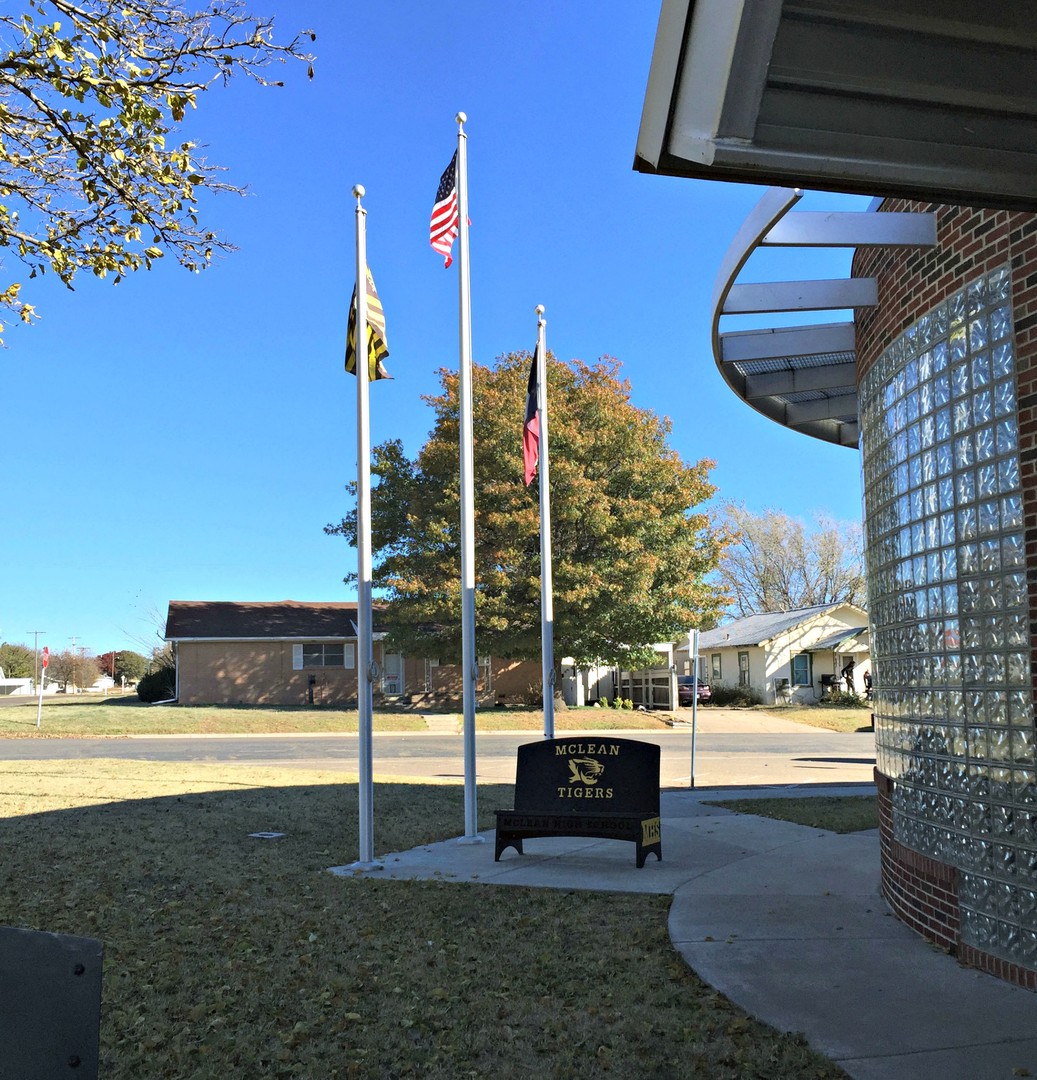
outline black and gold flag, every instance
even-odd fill
[[[392,379],[381,361],[390,354],[386,342],[386,332],[384,312],[369,267],[366,269],[367,291],[367,314],[369,377],[371,381],[378,379]],[[350,308],[347,330],[347,341],[345,359],[345,371],[356,374],[356,337],[357,303],[356,288],[354,287]]]

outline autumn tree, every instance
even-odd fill
[[[811,529],[802,521],[773,508],[756,515],[740,505],[730,504],[724,508],[723,520],[734,540],[724,551],[720,564],[720,577],[732,600],[732,610],[739,616],[842,602],[864,606],[866,601],[862,530],[858,523],[841,523],[819,515]]]
[[[272,20],[251,15],[241,0],[211,0],[199,11],[178,0],[25,0],[21,10],[0,12],[0,246],[24,264],[30,278],[51,270],[70,288],[80,270],[117,281],[168,253],[190,270],[198,271],[231,246],[198,219],[199,194],[241,190],[221,180],[219,170],[199,157],[197,145],[173,134],[205,89],[240,75],[268,86],[270,65],[297,60],[310,64],[302,44],[314,36],[306,32],[280,44],[274,41]],[[0,305],[29,322],[35,309],[20,298],[21,282],[0,283]]]
[[[5,642],[0,644],[0,668],[6,678],[35,678],[35,659],[33,649],[25,645]]]
[[[119,681],[123,678],[128,682],[135,682],[148,670],[149,662],[148,658],[132,650],[113,650],[102,654],[97,658],[101,673]]]
[[[715,490],[709,479],[711,460],[688,466],[668,444],[669,421],[630,403],[630,384],[618,378],[619,363],[607,357],[595,365],[548,360],[555,653],[583,663],[598,661],[637,667],[647,663],[652,643],[671,640],[718,614],[724,600],[706,578],[716,568],[723,541],[699,507]],[[375,587],[385,591],[394,646],[414,656],[455,655],[460,647],[458,375],[444,370],[440,374],[442,393],[426,398],[436,414],[434,427],[415,461],[408,458],[399,440],[383,443],[373,451],[372,534],[376,554]],[[523,483],[521,434],[530,356],[520,352],[501,357],[493,368],[475,365],[473,381],[477,644],[479,652],[519,659],[540,656],[540,577],[538,480],[527,489]],[[356,543],[356,515],[325,529]]]
[[[48,666],[45,673],[48,680],[57,681],[65,691],[72,687],[81,688],[90,686],[99,678],[100,670],[97,659],[78,649],[70,649],[50,654]]]

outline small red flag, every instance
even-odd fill
[[[537,404],[538,370],[536,349],[534,349],[528,383],[525,417],[523,431],[523,455],[525,484],[528,487],[536,475],[539,457],[539,416]]]

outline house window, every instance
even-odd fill
[[[749,652],[738,652],[738,685],[741,687],[749,687]]]
[[[327,643],[303,644],[303,668],[318,667],[341,667],[344,663],[344,645]]]
[[[792,657],[792,684],[795,686],[812,686],[811,657],[809,653],[802,653]]]
[[[327,642],[325,643],[307,643],[293,645],[293,670],[312,668],[344,667],[349,668],[355,667],[355,657],[353,644]]]
[[[711,677],[714,682],[719,684],[721,680],[721,654],[711,654]]]

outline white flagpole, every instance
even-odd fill
[[[697,727],[697,713],[699,670],[699,630],[695,629],[688,632],[688,641],[691,672],[694,677],[692,703],[692,733],[690,771],[690,787],[695,788],[696,741]]]
[[[549,739],[554,738],[554,708],[555,674],[553,650],[553,592],[547,403],[546,321],[543,317],[544,305],[538,305],[535,310],[538,317],[537,348],[537,399],[539,442],[539,496],[540,510],[542,671],[544,736]]]
[[[359,202],[366,192],[363,186],[357,185],[352,189],[356,199],[356,289],[357,305],[355,351],[355,370],[357,389],[357,540],[358,562],[357,675],[358,679],[359,861],[351,865],[353,869],[382,869],[374,859],[373,800],[373,741],[372,737],[374,660],[373,649],[371,505],[369,377],[366,233],[366,211]]]
[[[40,671],[40,675],[37,718],[36,723],[37,730],[41,725],[42,707],[46,674],[45,674],[49,661],[49,652],[45,650],[44,662]]]
[[[465,827],[464,842],[478,842],[477,815],[475,721],[476,682],[478,674],[475,640],[474,501],[474,472],[470,287],[466,135],[462,127],[468,117],[460,111],[455,117],[459,126],[456,175],[459,231],[458,241],[459,281],[459,381],[461,569],[463,720],[465,791]]]

